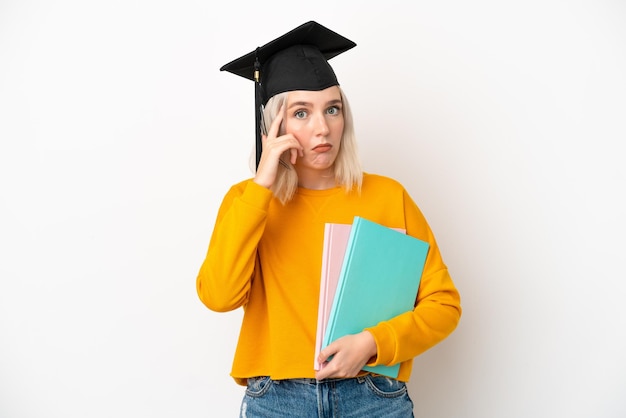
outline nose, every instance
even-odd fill
[[[318,115],[315,119],[315,128],[316,134],[321,135],[319,136],[324,136],[328,135],[329,131],[328,123],[325,117],[325,115]]]

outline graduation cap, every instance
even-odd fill
[[[262,109],[269,99],[277,94],[290,91],[299,90],[319,91],[335,85],[339,85],[336,75],[329,64],[328,60],[356,46],[354,42],[313,21],[309,21],[249,53],[222,66],[219,71],[227,71],[253,81],[255,85],[256,164],[258,168],[262,147],[261,140],[261,127]]]

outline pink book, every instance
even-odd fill
[[[352,225],[350,224],[326,223],[324,234],[324,243],[322,259],[320,291],[319,300],[317,329],[314,364],[314,369],[319,370],[324,366],[317,361],[320,352],[334,297]]]
[[[322,347],[328,321],[333,304],[335,294],[352,226],[352,224],[327,223],[325,225],[321,273],[320,292],[319,296],[318,315],[314,363],[314,370],[321,370],[325,363],[321,364],[317,360]],[[400,232],[405,233],[405,229],[392,228]]]

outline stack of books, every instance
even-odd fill
[[[365,328],[370,327],[413,309],[415,302],[429,246],[426,242],[405,234],[404,230],[390,228],[356,215],[352,224],[326,223],[325,228],[314,369],[319,370],[325,366],[316,361],[321,349],[342,336],[359,333]],[[398,377],[399,364],[389,366],[381,365],[370,367],[365,365],[364,370],[392,377]]]

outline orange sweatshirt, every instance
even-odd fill
[[[428,242],[430,246],[420,285],[415,309],[368,328],[377,343],[377,356],[371,365],[401,363],[398,380],[409,381],[413,358],[446,338],[456,327],[461,315],[460,296],[450,277],[427,221],[401,184],[387,177],[365,174],[361,194],[354,192],[346,193],[342,186],[327,190],[299,189],[293,199],[284,206],[273,196],[271,191],[249,180],[234,185],[225,196],[219,210],[206,257],[197,276],[197,292],[202,302],[211,310],[223,312],[243,307],[244,315],[231,374],[238,384],[245,385],[247,377],[270,376],[274,379],[314,378],[313,361],[314,357],[324,229],[324,223],[351,223],[356,215],[389,227],[405,229],[408,234]]]

